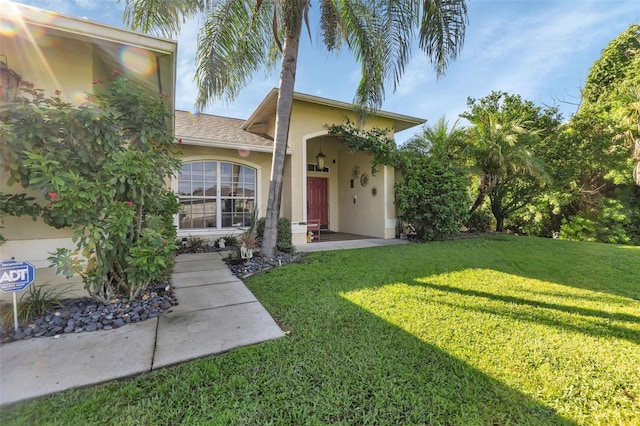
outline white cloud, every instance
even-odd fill
[[[426,56],[421,51],[416,51],[404,72],[397,88],[396,93],[399,96],[404,96],[414,94],[418,91],[424,90],[425,86],[436,81],[436,73],[432,65]]]
[[[515,1],[477,1],[470,2],[470,18],[465,45],[458,59],[451,63],[445,78],[434,82],[431,74],[422,71],[429,65],[426,60],[403,78],[399,91],[385,102],[385,109],[428,118],[430,123],[444,114],[452,121],[465,110],[467,97],[482,98],[495,89],[519,94],[539,105],[551,105],[563,99],[575,102],[589,68],[599,56],[602,49],[632,22],[640,20],[640,7],[636,1],[605,2],[601,1],[555,1],[551,2]],[[575,105],[561,104],[566,116],[575,110]]]
[[[76,5],[81,9],[88,10],[94,9],[98,7],[108,7],[110,8],[118,6],[118,3],[114,1],[109,2],[104,2],[106,1],[101,2],[93,0],[75,0]],[[104,3],[109,3],[105,5]]]

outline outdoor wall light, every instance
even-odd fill
[[[326,156],[321,152],[319,152],[316,156],[317,165],[318,169],[323,170],[325,166],[325,160]]]
[[[15,98],[18,86],[22,79],[16,72],[9,68],[8,64],[8,60],[6,56],[0,53],[0,83],[1,92],[0,97],[7,100],[14,100]]]
[[[316,156],[316,158],[317,166],[320,171],[324,170],[325,164],[325,160],[326,156],[322,153],[322,138],[320,141],[320,148],[319,152]]]

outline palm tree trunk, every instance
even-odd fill
[[[484,201],[486,197],[486,193],[484,192],[480,192],[474,203],[467,214],[470,216],[481,206]]]
[[[494,217],[496,221],[496,232],[504,232],[504,224],[505,216],[504,211],[502,208],[502,203],[496,194],[494,190],[490,196],[491,206],[491,210]]]
[[[487,173],[485,172],[480,179],[479,186],[479,194],[471,208],[468,213],[469,217],[481,206],[485,199],[487,193],[494,190],[499,180],[499,176],[494,173]]]
[[[294,91],[299,43],[299,31],[296,37],[285,37],[283,48],[283,54],[277,105],[275,136],[270,183],[264,233],[261,248],[262,254],[268,257],[276,257],[277,227],[281,205],[285,161]]]

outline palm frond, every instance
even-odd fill
[[[181,26],[188,20],[207,9],[213,1],[207,0],[124,0],[125,6],[123,18],[126,25],[132,29],[155,34],[167,37],[173,37],[179,34]]]
[[[438,76],[442,76],[450,60],[456,58],[462,47],[464,39],[466,25],[468,21],[466,0],[423,0],[423,12],[420,29],[420,39],[419,46],[427,55],[435,66]]]
[[[328,51],[340,50],[342,40],[347,41],[347,35],[344,29],[344,26],[336,0],[325,0],[320,2],[320,28],[324,44]]]
[[[264,0],[258,9],[253,1],[226,0],[217,2],[208,9],[198,41],[196,76],[199,92],[195,107],[202,110],[211,100],[218,99],[225,101],[233,100],[257,70],[261,69],[267,61],[269,51],[273,43],[271,19],[273,14],[274,2]]]
[[[359,117],[361,121],[367,116],[367,110],[374,110],[379,109],[384,98],[385,90],[384,86],[388,68],[388,47],[385,42],[385,33],[386,28],[383,24],[383,18],[376,6],[382,2],[378,1],[372,6],[369,2],[354,0],[347,0],[340,3],[340,12],[349,47],[356,60],[361,63],[362,77],[357,89],[354,102],[358,109]]]

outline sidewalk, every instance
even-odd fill
[[[399,239],[386,239],[373,238],[369,239],[349,240],[342,241],[328,242],[319,241],[306,245],[300,250],[306,252],[312,252],[334,250],[354,249],[361,248],[366,248],[393,245],[407,244],[410,241]]]
[[[48,338],[37,338],[0,345],[0,406],[76,388],[134,376],[178,363],[285,336],[270,315],[241,281],[230,272],[219,253],[178,255],[173,281],[179,305],[173,307],[171,311],[160,317],[134,324],[130,324],[115,330],[60,335]]]
[[[0,346],[0,406],[56,393],[66,390],[131,377],[158,369],[209,355],[219,354],[232,349],[282,337],[285,335],[270,315],[239,278],[232,274],[222,259],[223,253],[185,254],[178,256],[173,277],[174,288],[179,304],[160,317],[125,326],[115,330],[60,335],[14,342]],[[346,241],[312,243],[304,246],[304,252],[361,248],[406,243],[406,240],[367,239]]]

